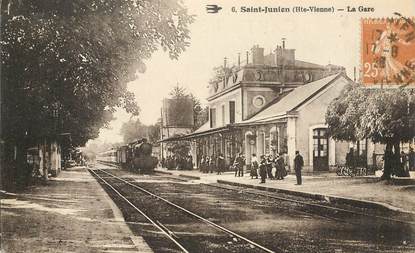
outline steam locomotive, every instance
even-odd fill
[[[146,141],[148,140],[144,138],[128,144],[115,149],[110,150],[103,153],[97,159],[99,162],[116,164],[120,166],[124,169],[130,170],[142,174],[147,174],[153,172],[158,163],[158,159],[154,156],[152,156],[152,150],[153,148],[151,144]]]

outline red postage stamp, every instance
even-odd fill
[[[387,85],[410,85],[415,84],[415,25],[414,18],[407,18],[401,16],[394,18],[386,18],[378,19],[372,18],[362,19],[361,24],[361,44],[361,59],[362,81],[363,85],[369,86],[386,84]]]

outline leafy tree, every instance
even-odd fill
[[[176,85],[169,93],[172,99],[178,99],[176,100],[185,99],[189,99],[192,101],[193,107],[193,128],[196,129],[200,127],[202,125],[207,122],[208,118],[207,107],[203,108],[199,99],[193,94],[189,92],[183,87]],[[177,110],[177,116],[179,123],[181,117],[186,116],[181,114],[182,110],[178,109],[180,110]],[[184,101],[184,102],[185,103],[176,105],[179,107],[183,106],[185,107],[189,105]]]
[[[93,161],[99,153],[105,152],[111,149],[116,148],[122,145],[122,143],[112,143],[102,142],[99,140],[93,140],[88,142],[84,148],[82,148],[82,153],[88,160]]]
[[[146,138],[150,142],[155,144],[158,140],[159,142],[160,134],[160,124],[159,122],[154,125],[145,125],[140,122],[138,118],[137,120],[131,120],[123,124],[121,128],[120,132],[123,136],[124,142],[125,144],[128,143],[132,142],[138,139]]]
[[[193,107],[194,119],[194,129],[198,129],[201,126],[208,121],[208,108],[207,106],[203,107],[199,99],[196,97],[191,93],[189,95],[192,101],[193,101],[194,109]]]
[[[229,78],[227,77],[231,76],[232,72],[237,70],[239,68],[235,66],[229,67],[224,67],[222,64],[221,66],[215,67],[213,68],[213,72],[212,77],[209,82],[210,83],[212,84],[221,82],[225,79],[223,78]]]
[[[197,129],[203,125],[208,121],[209,110],[208,106],[203,107],[203,109],[200,105],[200,108],[197,109],[195,115],[195,117],[194,122],[195,120],[194,128]]]
[[[167,150],[171,152],[174,156],[176,160],[176,165],[177,165],[179,169],[185,169],[186,167],[186,159],[189,153],[190,149],[190,143],[187,141],[179,141],[175,142],[167,143]],[[181,136],[179,135],[175,135],[175,137]]]
[[[333,138],[338,140],[353,141],[357,141],[361,139],[357,134],[357,130],[359,126],[361,116],[365,109],[366,104],[365,102],[367,97],[370,93],[370,90],[366,89],[361,89],[356,86],[348,86],[342,91],[341,95],[330,104],[327,111],[326,116],[326,121],[329,127],[328,132]]]
[[[167,149],[175,155],[181,157],[186,157],[189,153],[190,149],[190,145],[189,142],[185,141],[181,142],[177,142],[169,143]]]
[[[148,131],[149,141],[154,145],[158,145],[157,141],[158,142],[161,138],[160,139],[160,135],[161,119],[159,119],[156,124],[150,125],[148,127]]]
[[[350,86],[344,90],[342,94],[329,105],[326,115],[326,122],[328,123],[329,133],[333,138],[338,140],[353,141],[365,139],[369,139],[376,143],[380,143],[385,144],[385,164],[384,173],[381,179],[389,179],[393,173],[403,175],[399,168],[400,143],[409,141],[415,138],[415,97],[413,89],[395,88],[397,89],[366,89],[356,86]]]
[[[187,98],[189,97],[189,95],[187,91],[184,87],[182,87],[177,84],[169,93],[172,99],[176,99]]]
[[[19,161],[23,162],[26,148],[44,139],[53,138],[60,133],[70,133],[73,146],[84,145],[87,140],[97,137],[101,127],[105,127],[112,118],[112,114],[117,107],[122,107],[134,115],[138,115],[139,109],[132,93],[127,90],[126,83],[136,78],[137,69],[141,72],[145,70],[144,60],[149,58],[160,47],[169,52],[170,58],[176,58],[188,46],[189,34],[188,26],[193,20],[178,0],[156,0],[152,1],[114,0],[69,1],[63,0],[6,0],[1,2],[1,76],[2,92],[6,107],[2,112],[2,137],[6,144],[6,155],[10,156],[14,146],[18,147]]]

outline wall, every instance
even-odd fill
[[[224,105],[225,107],[225,125],[230,123],[229,122],[229,101],[235,101],[235,122],[241,122],[242,120],[242,115],[241,88],[237,89],[209,102],[208,106],[210,107],[208,108],[216,108],[216,127],[218,127],[223,126],[222,121],[222,117],[221,106]]]
[[[273,89],[265,87],[244,87],[243,90],[243,117],[244,119],[248,119],[253,115],[262,109],[279,95],[279,93],[275,92]],[[256,107],[254,104],[254,100],[257,96],[261,96],[264,100],[264,104],[260,107]]]
[[[335,145],[336,151],[336,155],[335,160],[336,158],[336,164],[343,165],[346,163],[345,158],[348,151],[349,153],[349,142],[343,141],[340,141],[336,142],[336,147]]]
[[[312,171],[312,167],[308,165],[311,163],[312,158],[309,154],[310,150],[310,126],[325,125],[325,115],[328,106],[331,101],[335,98],[339,96],[343,88],[347,85],[348,81],[343,77],[339,77],[339,79],[335,80],[328,88],[299,108],[297,121],[296,124],[296,149],[300,151],[304,159],[305,171]],[[329,144],[329,155],[330,153],[330,149],[336,148]],[[335,152],[336,154],[339,152]],[[329,159],[330,162],[330,156]]]

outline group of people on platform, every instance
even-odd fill
[[[204,173],[212,173],[216,172],[219,176],[223,172],[224,172],[226,164],[224,155],[223,154],[219,154],[216,158],[214,155],[210,156],[206,155],[202,156],[199,166],[201,172]]]
[[[258,179],[258,175],[261,179],[261,183],[265,183],[266,178],[269,178],[271,180],[283,180],[287,174],[286,165],[284,157],[282,153],[275,156],[269,155],[261,155],[259,162],[255,153],[252,155],[251,164],[251,170],[250,175],[252,179],[254,178]]]
[[[251,179],[261,179],[260,183],[265,183],[267,177],[269,180],[283,180],[286,175],[287,177],[287,163],[284,154],[280,153],[275,156],[271,155],[261,155],[259,161],[255,153],[252,156],[250,173]],[[212,173],[216,172],[219,176],[225,170],[226,164],[223,154],[219,154],[216,158],[214,155],[210,156],[206,155],[202,156],[199,166],[201,173]],[[233,160],[231,167],[234,171],[236,177],[244,177],[244,169],[246,162],[245,158],[240,152]],[[302,184],[301,175],[301,171],[304,164],[302,157],[297,150],[294,160],[294,169],[296,173],[298,186]]]
[[[261,155],[259,162],[255,154],[252,155],[251,164],[251,171],[250,175],[252,179],[254,178],[258,179],[258,175],[261,179],[260,183],[265,183],[267,178],[271,180],[283,180],[286,175],[287,177],[287,171],[286,167],[287,165],[285,161],[284,154],[280,153],[275,156],[269,155]],[[304,167],[304,162],[302,157],[299,153],[299,151],[296,151],[296,155],[294,159],[294,169],[296,174],[297,182],[297,186],[302,184],[301,172],[303,165]]]
[[[161,162],[161,166],[164,168],[170,169],[170,170],[174,169],[181,170],[189,170],[193,169],[193,157],[190,155],[185,156],[173,155],[175,156],[170,155],[165,158],[162,158]]]

